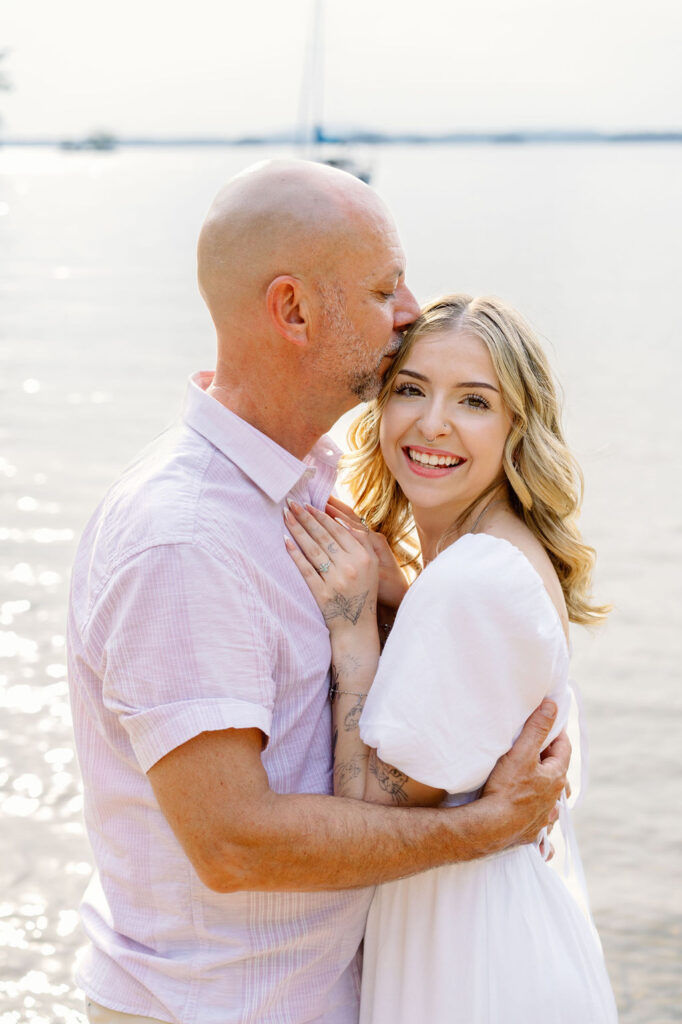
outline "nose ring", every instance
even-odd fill
[[[433,438],[428,438],[425,433],[423,438],[429,442],[433,442],[435,439],[435,434]],[[448,427],[447,423],[443,423],[441,432],[443,432],[447,431]]]

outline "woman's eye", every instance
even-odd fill
[[[478,409],[490,409],[490,404],[486,399],[479,395],[473,394],[469,394],[464,397],[463,402],[473,408]]]
[[[399,384],[394,388],[394,393],[399,395],[408,396],[416,395],[418,396],[422,394],[421,390],[416,385],[408,383],[405,383]]]

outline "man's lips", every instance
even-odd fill
[[[393,360],[400,352],[405,342],[405,338],[408,328],[406,328],[393,332],[390,346],[384,354],[383,358]]]
[[[415,444],[401,448],[410,469],[419,475],[438,476],[446,475],[465,463],[467,459],[455,453],[439,449],[427,448]]]
[[[382,357],[382,361],[388,360],[393,361],[399,353],[402,347],[402,337],[398,342],[393,344],[392,347],[385,352]]]

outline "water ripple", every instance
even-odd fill
[[[37,642],[21,636],[13,631],[0,631],[0,658],[19,658],[25,661],[38,661],[38,646]]]
[[[10,601],[5,602],[0,605],[0,625],[5,626],[11,625],[15,617],[31,609],[31,601],[24,599],[20,600]],[[0,529],[0,540],[2,537],[2,532]]]
[[[54,529],[43,527],[30,530],[23,530],[16,528],[0,527],[0,540],[10,541],[21,544],[33,541],[42,544],[56,543],[72,541],[75,535],[74,531],[68,528]],[[51,512],[53,510],[44,509]]]

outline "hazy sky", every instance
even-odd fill
[[[324,98],[325,121],[332,126],[355,125],[384,129],[437,130],[516,127],[682,128],[682,6],[679,0],[341,0],[326,0]],[[312,0],[61,0],[0,0],[0,48],[10,52],[2,64],[14,90],[0,95],[0,110],[7,136],[78,134],[97,127],[128,135],[226,135],[281,130],[297,123]]]

